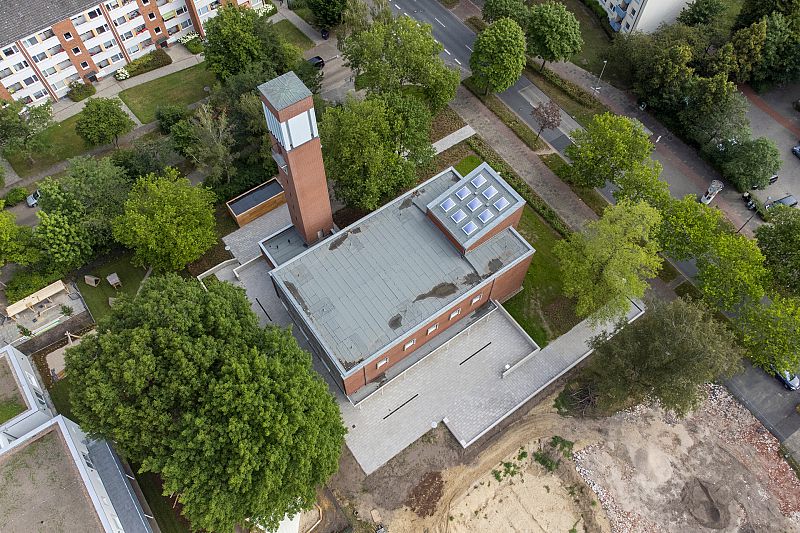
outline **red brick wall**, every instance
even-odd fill
[[[12,96],[11,95],[5,87],[4,87],[2,83],[0,83],[0,99],[8,100],[12,100]]]
[[[505,229],[511,226],[516,227],[520,221],[524,206],[523,205],[505,219],[497,226],[488,232],[469,247],[468,251],[476,248]]]
[[[70,60],[77,70],[79,75],[85,80],[86,74],[90,71],[98,72],[99,70],[88,53],[86,47],[79,37],[78,33],[70,19],[67,19],[52,25],[52,29],[68,56]],[[67,31],[74,37],[70,40],[65,40],[64,35]],[[75,46],[79,48],[81,53],[76,55],[72,50]],[[85,69],[80,66],[81,61],[89,64]]]
[[[166,27],[155,0],[151,0],[146,6],[142,0],[137,0],[139,10],[144,20],[145,26],[149,32],[153,42],[156,43],[161,39],[166,39],[168,35]],[[155,20],[150,20],[149,15],[152,12],[155,16]],[[161,34],[156,34],[155,29],[160,27],[161,31]]]
[[[526,274],[530,266],[533,254],[529,258],[516,265],[501,275],[494,281],[491,292],[491,299],[502,302],[515,293],[522,285]]]

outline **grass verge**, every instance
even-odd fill
[[[567,184],[574,193],[591,209],[599,216],[602,216],[604,210],[609,206],[609,202],[595,189],[587,187],[582,187],[573,183],[569,174],[569,165],[557,154],[546,154],[539,157],[545,164],[551,170],[563,181]]]
[[[145,270],[134,266],[130,262],[131,255],[126,253],[92,269],[89,274],[102,279],[97,287],[88,286],[82,277],[77,280],[77,284],[95,321],[98,322],[110,313],[111,308],[107,299],[119,297],[123,295],[134,296],[145,275]],[[122,284],[121,289],[114,289],[105,278],[110,274],[116,272]]]
[[[26,156],[18,153],[7,154],[7,159],[17,173],[23,178],[45,170],[57,163],[83,153],[87,148],[82,138],[75,132],[75,125],[82,114],[79,113],[47,128],[43,134],[43,144],[48,147],[48,151],[33,154],[34,163],[30,162]]]
[[[162,483],[159,477],[155,474],[149,472],[143,473],[139,473],[139,466],[131,464],[131,468],[142,491],[152,511],[161,532],[166,533],[187,533],[191,531],[187,521],[179,515],[177,508],[173,509],[171,500],[162,495]]]
[[[188,105],[198,101],[207,96],[204,87],[213,85],[215,81],[214,75],[206,69],[205,64],[202,63],[125,90],[119,93],[119,96],[143,124],[147,124],[156,120],[155,112],[159,106],[171,104],[182,105]]]
[[[529,60],[527,65],[523,72],[526,77],[579,123],[584,126],[588,123],[595,114],[606,112],[608,108],[586,91],[571,82],[564,80],[548,69],[541,70],[537,61]]]
[[[449,9],[451,9],[455,7],[459,4],[459,0],[438,0],[442,5]]]
[[[546,149],[547,146],[523,121],[498,98],[494,94],[485,95],[481,90],[477,88],[471,76],[462,82],[472,93],[508,127],[513,131],[516,136],[532,150],[536,151]]]
[[[315,18],[313,12],[308,6],[302,5],[303,6],[291,7],[289,8],[307,23],[313,27],[317,27]]]
[[[480,165],[482,162],[481,158],[476,155],[472,154],[463,158],[458,164],[454,165],[456,171],[463,176],[465,176]]]
[[[308,50],[314,46],[314,42],[310,39],[288,19],[284,19],[273,24],[273,27],[280,36],[286,41],[304,51]]]
[[[54,405],[58,413],[74,421],[74,418],[71,409],[71,405],[69,397],[70,387],[69,377],[64,377],[51,385],[48,391],[52,402]]]

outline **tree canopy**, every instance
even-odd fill
[[[72,381],[71,400],[73,411],[82,428],[90,434],[112,440],[126,458],[141,465],[141,469],[161,475],[164,493],[175,493],[192,528],[229,533],[249,519],[272,531],[284,517],[313,507],[316,489],[336,471],[345,431],[336,404],[323,381],[312,371],[310,354],[302,350],[288,330],[272,326],[261,329],[243,290],[227,283],[210,284],[207,291],[197,282],[171,274],[152,276],[142,284],[139,295],[116,302],[109,317],[100,321],[96,335],[85,336],[80,344],[66,352],[66,368]]]
[[[526,45],[524,32],[514,20],[507,18],[503,18],[494,22],[479,34],[474,44],[474,50],[470,58],[470,65],[476,85],[484,89],[488,93],[502,92],[516,83],[524,67],[526,59],[525,52]]]
[[[48,259],[51,267],[64,271],[81,266],[91,255],[90,236],[85,227],[78,221],[72,219],[63,213],[58,211],[50,213],[42,210],[37,213],[39,221],[34,233],[37,244]]]
[[[756,231],[757,243],[765,258],[765,264],[770,271],[776,284],[781,288],[800,296],[800,210],[784,206],[779,206],[770,210],[769,223],[758,227]]]
[[[9,103],[4,101],[0,109],[0,149],[5,151],[23,153],[31,160],[34,152],[46,151],[49,147],[45,145],[43,133],[52,123],[52,107],[50,101],[38,105],[30,106],[24,111],[25,104],[12,99]]]
[[[530,55],[537,56],[543,60],[542,69],[547,61],[559,61],[566,60],[579,52],[584,44],[580,31],[580,25],[575,16],[563,3],[548,0],[547,2],[533,5],[529,11],[528,24],[526,29],[528,50]]]
[[[607,112],[595,115],[585,129],[572,132],[574,143],[566,149],[566,154],[572,161],[571,173],[575,182],[587,187],[602,187],[608,182],[616,183],[619,178],[637,163],[644,162],[654,150],[654,145],[650,142],[642,124],[638,120]]]
[[[75,124],[75,131],[88,145],[93,146],[113,143],[117,147],[120,136],[131,131],[136,124],[122,108],[122,102],[117,98],[98,98],[88,98],[83,110]]]
[[[770,177],[776,174],[782,165],[781,154],[774,141],[764,137],[753,140],[751,139],[733,146],[729,158],[722,163],[723,173],[740,191],[745,191],[755,186],[763,188],[769,184]]]
[[[662,167],[658,161],[650,159],[640,163],[635,163],[625,172],[618,177],[615,182],[618,188],[613,193],[615,200],[620,201],[624,199],[634,202],[643,201],[660,210],[671,201],[668,183],[660,179]]]
[[[528,8],[523,0],[485,0],[482,10],[482,16],[485,21],[492,23],[503,18],[509,18],[515,21],[523,28],[527,25],[528,13]]]
[[[203,104],[189,120],[192,129],[191,138],[196,140],[184,148],[184,152],[191,161],[205,170],[207,175],[205,184],[212,185],[222,182],[230,182],[232,176],[236,174],[236,168],[234,164],[235,156],[233,150],[234,145],[233,126],[229,121],[225,108],[216,113],[209,104]],[[264,123],[263,111],[261,111],[259,118]]]
[[[308,6],[311,10],[317,23],[324,28],[331,28],[341,22],[347,4],[347,0],[307,0]]]
[[[673,199],[662,208],[662,220],[658,235],[658,239],[664,252],[674,259],[681,261],[702,256],[710,251],[714,242],[722,232],[724,217],[721,211],[698,202],[695,195],[688,195],[679,200]]]
[[[796,373],[800,367],[800,311],[800,297],[786,297],[776,294],[770,297],[770,301],[767,305],[755,304],[746,308],[738,320],[743,343],[749,350],[752,362],[770,373],[773,369]]]
[[[693,0],[686,5],[681,11],[678,17],[678,22],[688,25],[709,24],[713,22],[720,15],[725,11],[726,6],[723,0]]]
[[[769,277],[764,266],[764,257],[755,242],[741,235],[722,233],[712,240],[709,251],[697,259],[698,271],[697,278],[704,297],[708,302],[722,310],[732,312],[758,301],[764,296],[765,291],[764,286]]]
[[[604,411],[616,411],[644,401],[657,401],[663,408],[674,411],[681,416],[686,415],[703,400],[703,384],[723,377],[727,377],[738,371],[744,352],[737,345],[735,336],[726,326],[715,319],[710,309],[700,302],[677,299],[669,303],[655,302],[649,304],[647,312],[634,322],[619,329],[611,339],[604,336],[596,338],[593,343],[595,351],[589,365],[581,376],[595,396],[598,406]]]
[[[761,88],[791,82],[800,78],[800,13],[795,13],[794,17],[790,18],[777,11],[766,17],[766,35],[762,51],[761,60],[753,67],[751,81],[755,86]]]
[[[647,280],[656,276],[662,263],[654,235],[661,218],[658,211],[644,202],[633,203],[622,201],[616,205],[608,207],[601,218],[586,225],[585,231],[572,234],[568,239],[558,242],[553,250],[561,266],[565,296],[577,298],[577,314],[584,317],[591,315],[599,322],[624,316],[630,308],[629,298],[641,298],[648,286]]]
[[[32,241],[33,237],[31,229],[26,227],[17,225],[15,219],[15,215],[7,210],[3,210],[4,202],[0,199],[0,267],[4,266],[8,263],[14,263],[22,265],[28,265],[35,261],[36,255]]]
[[[151,266],[158,271],[183,269],[188,263],[197,259],[216,242],[214,210],[215,194],[202,186],[192,186],[189,180],[181,177],[177,170],[168,167],[161,176],[152,174],[139,178],[133,187],[124,205],[124,213],[113,220],[113,234],[117,241],[133,250],[133,263],[142,266]]]

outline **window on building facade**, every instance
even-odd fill
[[[134,45],[128,49],[129,54],[133,54],[139,51],[139,47],[138,45]]]
[[[3,56],[8,57],[14,54],[14,53],[18,52],[18,48],[14,45],[12,46],[7,48],[3,50]]]
[[[198,10],[198,14],[201,15],[203,15],[209,12],[209,7],[207,6],[203,6]]]
[[[151,20],[151,21],[156,19],[156,17],[155,13],[152,12],[148,14],[148,19]]]
[[[71,32],[65,32],[63,35],[65,40],[72,40],[73,38]]]
[[[123,16],[114,20],[115,27],[123,24],[127,22],[127,19]]]
[[[75,55],[80,55],[81,53],[81,51],[79,47],[73,47],[72,49],[72,53]]]
[[[8,87],[7,88],[10,93],[16,92],[17,91],[23,88],[22,84],[18,82]]]
[[[119,37],[124,41],[127,40],[133,37],[133,33],[132,31],[128,31],[123,34]]]
[[[192,24],[190,19],[188,19],[184,21],[180,25],[182,29],[185,29],[191,26]]]
[[[155,27],[154,32],[156,34],[161,34],[162,32],[161,28],[159,27]]]
[[[404,344],[403,349],[405,351],[409,349],[416,344],[416,339],[412,339]]]
[[[379,368],[383,366],[388,363],[389,359],[387,358],[385,358],[380,361],[377,362],[376,367],[377,368]]]
[[[61,89],[66,87],[68,81],[64,80],[60,80],[60,81],[52,83],[52,85],[53,89],[57,91]]]
[[[11,75],[13,72],[10,68],[6,68],[2,70],[0,70],[0,79],[4,78]]]
[[[29,65],[26,60],[21,62],[14,65],[14,70],[17,71],[23,70],[23,69],[28,67]]]
[[[92,56],[93,56],[103,51],[101,47],[98,45],[88,50],[88,53]]]
[[[461,307],[450,313],[449,319],[452,320],[461,314]]]
[[[180,15],[187,12],[187,7],[184,5],[182,6],[176,10],[176,15]]]
[[[629,30],[631,26],[629,25],[631,24],[626,22],[625,27],[626,31],[628,28]]]
[[[57,71],[58,70],[54,67],[49,67],[49,68],[44,70],[43,73],[45,76],[49,76],[56,73]]]
[[[115,41],[113,39],[104,43],[103,44],[103,48],[106,49],[113,47],[115,45]]]
[[[112,10],[116,8],[120,5],[118,0],[115,0],[111,2],[107,2],[105,5],[107,9]]]
[[[105,59],[97,64],[98,68],[102,69],[106,67],[111,64],[110,60],[109,59]]]
[[[88,12],[89,19],[94,19],[100,16],[101,16],[102,13],[99,7]]]
[[[26,41],[28,45],[33,46],[37,44],[39,42],[36,36],[29,37]]]
[[[123,57],[123,55],[119,53],[117,53],[110,57],[111,62],[116,62],[120,61]]]
[[[439,326],[439,324],[438,323],[429,327],[426,334],[429,335],[438,330]]]
[[[54,32],[50,29],[47,29],[39,34],[39,38],[43,41],[50,38],[54,36]]]
[[[47,54],[51,57],[64,51],[62,47],[59,45],[51,48],[47,50]]]
[[[27,77],[23,81],[23,83],[27,86],[29,86],[38,81],[38,77],[35,75]]]
[[[82,453],[83,458],[85,463],[87,467],[93,470],[94,470],[94,466],[90,458],[87,453]]]
[[[85,61],[80,63],[80,67],[83,69],[88,69],[89,66],[87,61],[86,63]]]
[[[42,52],[33,56],[32,55],[32,59],[37,63],[45,59],[47,59],[48,55],[44,52]]]
[[[105,25],[96,28],[95,31],[95,35],[99,35],[106,32],[110,30],[109,26],[107,24],[103,24]]]

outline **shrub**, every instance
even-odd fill
[[[188,42],[184,45],[187,49],[187,50],[193,54],[201,54],[204,50],[204,45],[201,39],[193,39]]]
[[[8,191],[4,198],[6,206],[13,206],[18,204],[25,200],[29,193],[27,189],[23,187],[14,187]]]
[[[85,83],[80,80],[74,80],[69,85],[70,89],[66,95],[73,101],[77,102],[85,99],[95,94],[97,89],[90,83]]]
[[[129,63],[126,68],[131,77],[139,75],[170,64],[173,62],[171,58],[164,49],[158,48],[148,54]]]
[[[160,131],[165,135],[169,133],[173,125],[189,116],[190,112],[185,106],[176,104],[165,104],[157,107],[155,114],[159,124]]]
[[[126,68],[122,67],[116,71],[114,75],[116,79],[121,81],[130,78],[130,74]]]
[[[44,271],[28,269],[21,269],[16,272],[6,286],[5,293],[9,303],[14,303],[24,298],[56,281],[62,277],[63,273],[59,271]]]

